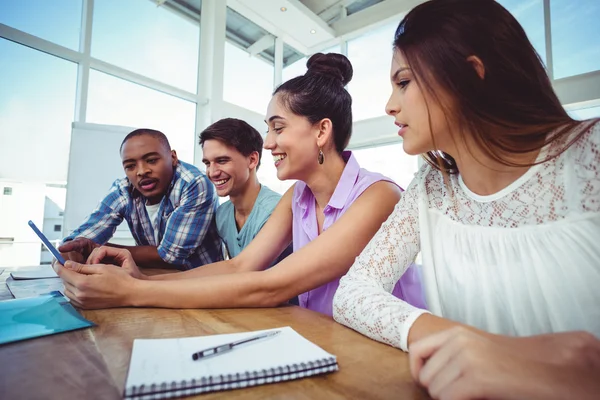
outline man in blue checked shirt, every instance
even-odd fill
[[[206,175],[194,166],[178,160],[176,152],[172,150],[166,137],[162,132],[150,129],[138,129],[128,134],[122,142],[120,151],[126,178],[116,180],[107,195],[82,225],[64,239],[63,244],[58,249],[66,259],[83,262],[95,248],[106,244],[122,221],[126,219],[137,246],[122,246],[108,243],[109,246],[125,248],[130,251],[136,263],[143,267],[189,269],[222,260],[221,241],[216,230],[215,215],[218,204],[218,198],[214,187]]]

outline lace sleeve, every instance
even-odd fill
[[[407,352],[407,338],[410,327],[416,318],[427,311],[415,307],[395,297],[391,293],[395,285],[419,252],[418,197],[419,190],[425,180],[429,166],[424,166],[401,197],[393,212],[356,260],[348,273],[341,280],[333,301],[333,315],[335,320],[371,338],[400,348]]]
[[[571,179],[576,182],[577,189],[580,198],[579,203],[571,206],[585,212],[600,212],[600,119],[585,121],[590,124],[585,134],[573,145],[574,163],[574,171],[576,175]]]

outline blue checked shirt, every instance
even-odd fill
[[[188,269],[223,260],[221,242],[216,229],[215,216],[218,205],[218,198],[214,187],[205,174],[192,165],[179,161],[169,189],[159,205],[156,223],[159,231],[156,239],[154,229],[145,207],[145,199],[129,182],[127,178],[118,179],[113,184],[108,194],[82,225],[63,240],[65,242],[81,236],[100,244],[105,244],[113,235],[119,224],[125,219],[128,224],[137,245],[149,245],[157,247],[159,255],[165,262]]]

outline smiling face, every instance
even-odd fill
[[[256,169],[259,157],[255,151],[248,156],[245,156],[232,146],[228,146],[220,140],[212,139],[204,141],[203,146],[203,157],[202,161],[206,167],[208,177],[216,187],[217,193],[220,197],[229,196],[235,196],[241,193],[248,183],[252,170]]]
[[[271,151],[277,172],[277,177],[281,180],[294,179],[306,181],[306,178],[317,165],[317,158],[319,150],[317,140],[319,129],[310,123],[307,118],[295,114],[288,110],[281,102],[281,96],[278,92],[271,100],[268,107],[266,118],[268,132],[265,141],[264,148]]]
[[[451,139],[448,133],[449,125],[439,104],[428,98],[417,83],[413,74],[401,52],[396,49],[392,58],[391,73],[392,93],[386,107],[386,113],[395,117],[395,123],[400,129],[398,133],[403,139],[403,147],[405,152],[411,155],[421,154],[434,150],[447,148]]]
[[[178,159],[174,150],[169,150],[159,139],[147,134],[132,137],[124,143],[121,152],[122,162],[126,175],[130,182],[147,200],[148,204],[158,204],[167,191],[172,181],[174,170],[177,165]]]

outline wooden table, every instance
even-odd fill
[[[208,400],[217,398],[252,399],[388,399],[427,399],[426,394],[414,384],[410,376],[407,356],[402,351],[371,340],[333,321],[330,317],[295,306],[266,309],[180,310],[134,308],[82,311],[84,316],[98,325],[93,328],[59,334],[0,346],[0,398],[12,399],[117,399],[122,397],[134,338],[158,338],[181,337],[240,332],[290,326],[306,338],[338,357],[339,372],[292,381],[201,395],[196,398]],[[12,297],[4,282],[10,270],[5,270],[0,277],[0,299]]]

